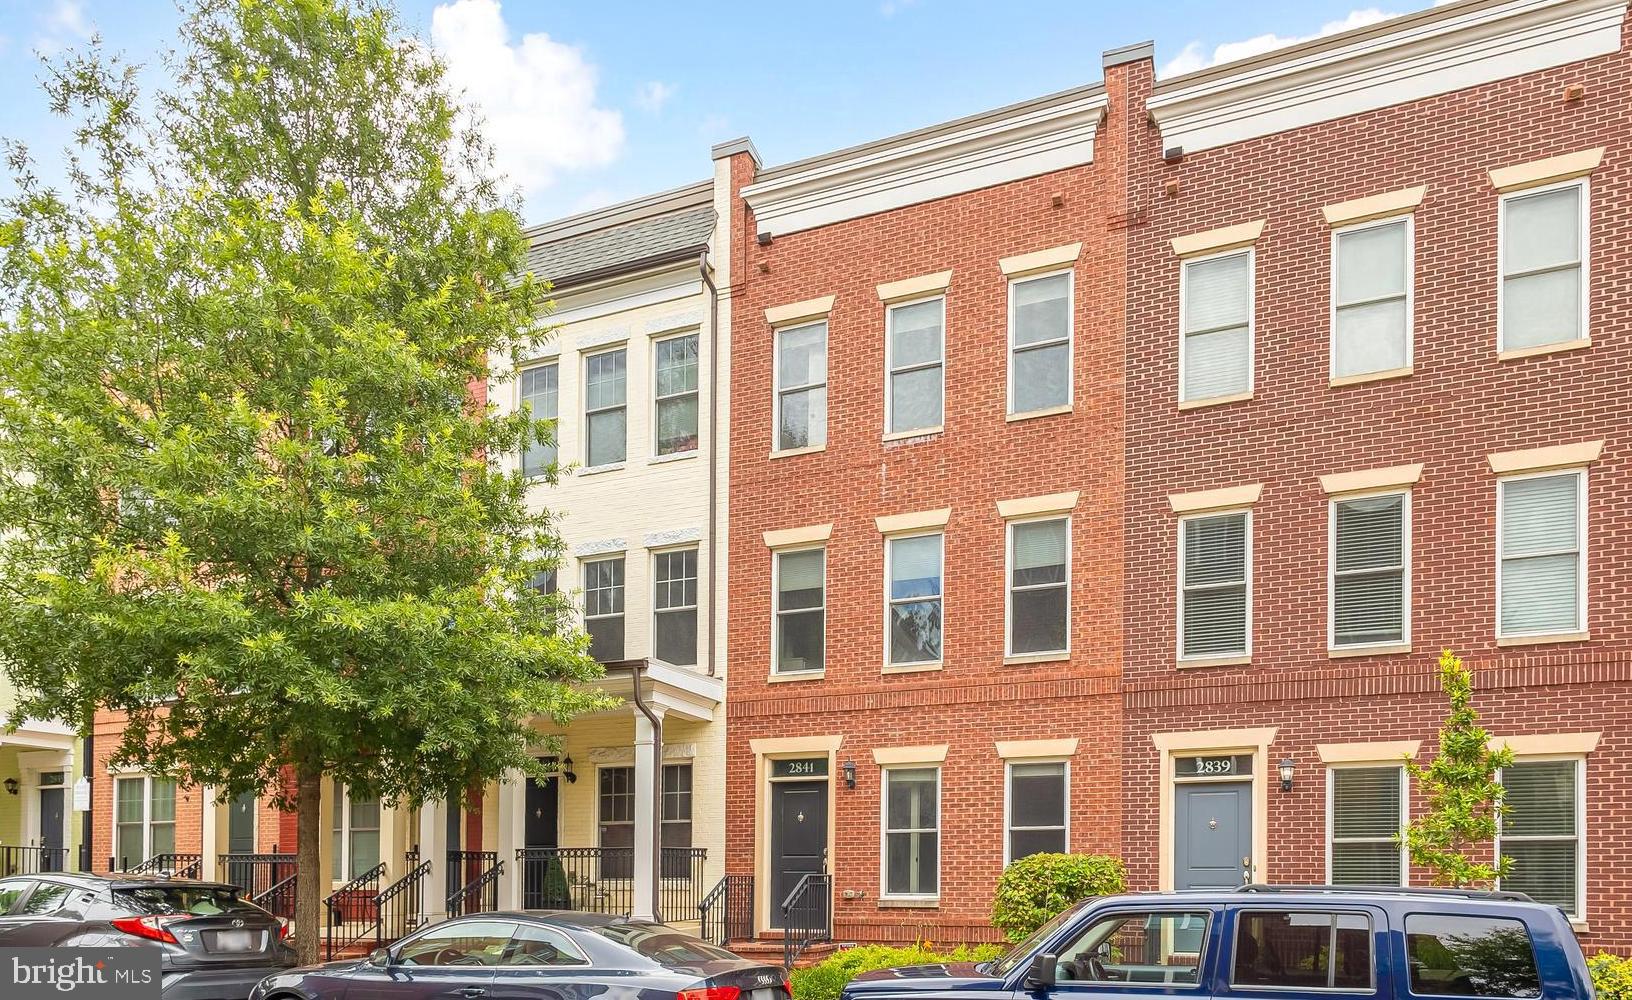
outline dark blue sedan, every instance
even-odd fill
[[[249,1000],[555,1000],[791,1000],[791,990],[781,967],[753,962],[664,925],[594,914],[550,911],[523,911],[480,914],[449,920],[424,929],[363,959],[330,963],[271,976],[258,985]]]

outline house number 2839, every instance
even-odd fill
[[[1228,757],[1220,757],[1218,758],[1196,758],[1195,763],[1195,774],[1209,776],[1230,774],[1233,770],[1234,761]]]

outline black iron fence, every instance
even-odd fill
[[[269,887],[264,891],[248,897],[251,902],[262,907],[276,916],[292,921],[294,919],[297,876],[292,874]]]
[[[659,920],[676,921],[692,920],[697,913],[703,890],[703,871],[706,858],[706,848],[662,848],[660,856],[660,878],[658,882],[659,899],[657,916]]]
[[[274,886],[293,876],[296,870],[296,854],[278,852],[276,844],[271,853],[229,853],[221,855],[218,861],[218,879],[241,888],[243,897],[252,899],[268,892]]]
[[[731,941],[752,939],[755,935],[753,913],[754,876],[750,874],[727,875],[722,878],[698,905],[700,925],[699,936],[712,943],[723,946]]]
[[[503,873],[503,863],[498,861],[495,852],[473,852],[488,855],[492,864],[461,885],[451,881],[456,874],[462,877],[468,861],[458,866],[450,862],[448,870],[450,879],[446,901],[446,910],[449,917],[482,912],[492,912],[498,909],[499,884]]]
[[[46,872],[61,872],[66,870],[68,854],[67,848],[36,846],[7,846],[0,849],[0,875],[32,874]]]
[[[529,909],[558,909],[626,916],[634,906],[634,848],[613,848],[525,848],[517,851],[516,864],[522,880],[522,904]],[[692,920],[703,895],[703,870],[706,859],[705,848],[662,848],[659,864],[659,918],[673,920]]]
[[[195,879],[201,876],[203,861],[201,853],[161,853],[130,866],[128,859],[109,857],[109,871],[134,875],[146,874]]]
[[[831,914],[832,875],[827,873],[810,873],[802,876],[780,905],[779,910],[784,936],[784,966],[790,970],[803,952],[813,944],[832,941]]]

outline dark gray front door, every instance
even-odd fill
[[[40,788],[39,794],[41,846],[52,850],[42,851],[41,871],[54,871],[67,868],[63,862],[65,855],[58,853],[65,845],[65,801],[66,789],[60,786]]]
[[[777,928],[786,927],[780,907],[804,874],[820,873],[825,869],[827,836],[828,781],[774,782],[771,788],[771,926]]]
[[[1250,781],[1178,784],[1174,785],[1175,803],[1174,888],[1178,890],[1193,889],[1227,889],[1247,882],[1252,852],[1252,786]]]
[[[256,795],[253,791],[241,793],[231,800],[229,807],[228,840],[227,853],[240,854],[254,853],[256,845]]]

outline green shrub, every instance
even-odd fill
[[[1011,863],[1000,876],[993,904],[992,922],[1013,941],[1018,941],[1072,904],[1084,898],[1119,893],[1125,888],[1125,869],[1120,859],[1102,855],[1034,854]]]
[[[877,969],[949,962],[980,962],[996,958],[1004,949],[999,945],[959,946],[949,951],[935,951],[927,942],[908,947],[892,947],[880,945],[864,945],[838,952],[822,962],[806,968],[794,970],[791,977],[794,997],[798,1000],[837,1000],[845,984],[860,973]]]
[[[1596,1000],[1632,1000],[1632,959],[1601,953],[1590,958],[1588,963]]]

